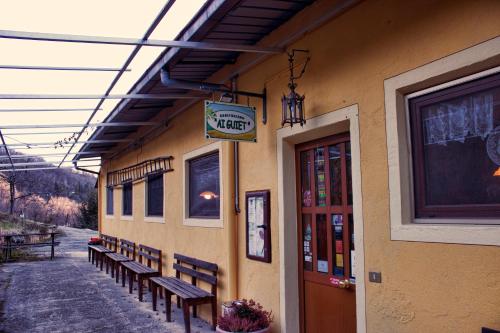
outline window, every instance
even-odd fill
[[[113,215],[114,211],[113,200],[113,187],[107,187],[106,190],[106,214],[109,215]]]
[[[163,216],[163,198],[164,194],[163,187],[163,173],[159,174],[147,176],[147,185],[146,183],[147,191],[146,197],[147,207],[147,216]]]
[[[219,157],[219,152],[215,151],[206,155],[194,158],[188,161],[188,206],[189,218],[203,218],[220,219],[220,180]]]
[[[125,215],[132,215],[132,182],[128,182],[128,183],[123,184],[122,193],[122,214]]]
[[[414,213],[416,218],[483,218],[500,217],[500,73],[471,81],[408,100],[412,151],[414,202]]]

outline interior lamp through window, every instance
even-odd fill
[[[210,191],[205,191],[201,193],[200,192],[200,197],[201,197],[207,200],[211,200],[216,198],[219,196],[214,193]]]

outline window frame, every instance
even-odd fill
[[[384,80],[384,96],[388,173],[390,237],[394,241],[407,241],[461,244],[490,245],[500,246],[500,219],[483,219],[481,224],[477,224],[477,219],[461,219],[455,218],[443,219],[436,224],[436,219],[420,219],[416,222],[413,214],[412,167],[409,159],[411,148],[409,144],[408,132],[409,124],[406,113],[408,100],[404,96],[411,97],[420,95],[448,87],[466,81],[500,72],[500,36],[491,39],[392,76]]]
[[[133,199],[133,182],[131,181],[127,182],[124,182],[122,185],[122,199],[121,214],[122,218],[132,218],[134,213],[133,204],[134,200]],[[131,197],[131,203],[130,201],[131,210],[130,214],[126,214],[124,211],[125,207],[124,202],[125,204],[125,187],[130,185]]]
[[[108,217],[113,217],[115,212],[114,207],[115,209],[114,198],[114,188],[110,186],[105,186],[106,192],[106,200],[105,202],[106,206],[105,215]],[[109,197],[110,193],[108,192],[111,192],[111,213],[109,210]]]
[[[158,172],[156,173],[148,174],[145,179],[144,194],[145,192],[144,221],[149,222],[164,222],[165,210],[165,176],[163,172]],[[162,181],[162,201],[161,199],[162,205],[162,215],[151,215],[149,211],[149,185],[150,177],[161,177]]]
[[[224,165],[222,149],[222,142],[216,142],[202,147],[183,155],[183,224],[187,226],[215,228],[223,228],[224,202],[224,181],[223,177]],[[189,162],[194,159],[210,154],[218,151],[219,163],[219,186],[220,190],[219,197],[219,218],[209,217],[191,217],[189,214],[189,186],[190,182],[189,175]]]
[[[421,108],[432,104],[485,90],[491,88],[500,87],[500,73],[495,73],[491,75],[479,78],[471,79],[425,94],[419,92],[406,95],[407,105],[406,111],[409,124],[408,130],[409,142],[411,148],[412,181],[414,217],[417,223],[423,219],[435,219],[438,224],[442,218],[469,218],[473,219],[492,218],[500,218],[500,204],[475,204],[453,205],[428,205],[426,202],[425,189],[426,191],[425,176],[425,158],[423,148],[423,138],[422,127]],[[460,223],[459,219],[456,223]]]

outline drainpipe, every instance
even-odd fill
[[[76,162],[73,163],[75,169],[80,171],[94,174],[99,175],[100,173],[95,171],[79,167],[78,167]]]
[[[224,187],[227,191],[229,200],[226,200],[227,203],[234,203],[234,205],[229,204],[225,209],[225,213],[227,217],[227,223],[225,223],[226,235],[226,247],[228,272],[227,276],[228,296],[227,294],[228,300],[233,300],[238,299],[238,218],[237,214],[240,212],[239,203],[239,183],[238,160],[238,145],[236,141],[235,143],[228,143],[226,146],[226,165],[228,184]],[[232,90],[236,91],[236,80],[234,77],[231,82]],[[237,97],[233,94],[233,100],[235,103]]]

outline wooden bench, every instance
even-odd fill
[[[117,238],[109,235],[101,234],[100,239],[101,237],[103,245],[89,245],[88,250],[89,262],[95,263],[96,267],[98,267],[100,261],[100,269],[102,272],[103,268],[104,255],[107,253],[116,252],[117,248]]]
[[[163,289],[165,292],[166,317],[169,323],[171,320],[171,295],[177,295],[177,307],[180,307],[182,298],[182,306],[186,333],[190,333],[190,318],[189,307],[193,305],[193,317],[197,317],[197,305],[210,303],[212,310],[212,329],[215,330],[217,315],[217,276],[218,268],[217,264],[204,261],[175,253],[173,258],[177,261],[172,265],[176,272],[176,277],[154,277],[150,279],[152,284],[153,310],[156,310],[157,296],[157,288]],[[198,279],[211,285],[211,291],[209,292],[196,286]],[[184,281],[181,277],[181,273],[191,277],[191,283]],[[201,269],[210,273],[210,275],[197,269]]]
[[[120,263],[128,261],[135,261],[135,247],[136,247],[135,243],[121,238],[119,247],[120,249],[120,253],[110,252],[105,254],[105,258],[106,274],[108,274],[109,270],[109,266],[111,266],[111,278],[115,277],[115,270],[116,272],[116,283],[120,282],[119,281],[119,275]]]
[[[137,253],[139,260],[138,262],[134,261],[121,262],[122,282],[122,286],[125,287],[125,277],[128,273],[129,283],[129,292],[131,295],[133,288],[133,282],[137,276],[138,286],[139,301],[142,302],[143,296],[143,283],[144,279],[148,280],[149,289],[151,290],[151,286],[150,277],[161,276],[162,264],[161,258],[162,254],[160,250],[139,244]],[[151,267],[152,262],[156,262],[157,270]],[[146,260],[146,266],[142,262],[144,257]]]

